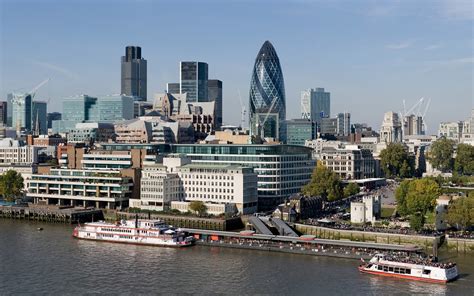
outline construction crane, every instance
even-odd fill
[[[37,91],[43,86],[47,83],[49,82],[50,78],[47,78],[36,86],[30,91],[26,94],[30,94],[32,98],[33,99]]]
[[[259,124],[259,126],[257,126],[257,132],[260,125],[261,128],[260,133],[261,133],[261,137],[263,140],[264,136],[264,130],[265,124],[268,119],[269,116],[273,109],[278,97],[274,97],[274,99],[273,99],[269,109],[265,116],[265,117],[262,123]],[[260,121],[259,118],[258,121]]]
[[[246,112],[246,108],[241,98],[240,90],[238,88],[238,94],[241,107],[241,120],[240,127],[242,128],[244,127]]]

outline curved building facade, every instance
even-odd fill
[[[278,56],[273,46],[269,41],[265,41],[260,50],[256,58],[251,79],[249,98],[250,102],[250,114],[249,126],[251,135],[263,138],[272,138],[284,142],[286,141],[286,130],[285,125],[286,115],[285,92],[283,75]]]

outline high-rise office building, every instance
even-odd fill
[[[60,133],[67,132],[75,128],[77,123],[86,122],[92,122],[113,123],[116,121],[133,119],[134,115],[134,97],[130,96],[118,95],[105,96],[96,98],[85,95],[77,96],[76,97],[68,98],[63,101],[63,107],[62,120],[52,122],[53,132]]]
[[[142,58],[141,51],[141,47],[135,46],[127,46],[126,49],[125,56],[122,56],[121,61],[121,93],[128,96],[133,96],[138,98],[141,100],[146,101],[147,97],[147,61]]]
[[[301,108],[302,118],[309,119],[315,122],[319,125],[321,124],[321,119],[324,118],[330,117],[330,92],[325,92],[324,88],[317,88],[315,89],[308,89],[301,92]]]
[[[166,89],[167,93],[176,94],[180,94],[180,83],[167,83],[167,87]]]
[[[1,124],[5,126],[7,125],[7,115],[8,111],[7,102],[5,101],[0,101],[0,124]]]
[[[33,134],[40,135],[45,135],[48,133],[47,128],[47,103],[42,101],[33,101],[32,104],[32,130]]]
[[[12,126],[18,131],[32,131],[32,95],[25,93],[14,93],[12,100]]]
[[[56,120],[61,120],[62,118],[62,114],[58,112],[50,112],[52,113],[47,113],[47,125],[48,129],[51,128],[52,128],[52,122]]]
[[[13,104],[12,106],[13,95],[12,93],[8,93],[7,96],[7,126],[12,127],[12,116]]]
[[[285,125],[286,117],[286,101],[283,75],[278,56],[273,46],[269,41],[265,41],[260,50],[256,58],[251,79],[249,98],[250,112],[250,131],[252,136],[259,136],[262,138],[273,138],[284,142],[286,139],[286,129]]]
[[[180,93],[182,94],[187,93],[187,98],[188,102],[204,102],[208,101],[208,64],[203,62],[187,61],[181,61],[180,64]]]
[[[213,100],[215,103],[215,125],[216,129],[220,128],[222,126],[223,116],[223,100],[222,81],[215,79],[211,79],[213,80],[208,80],[208,101],[212,102]]]
[[[306,140],[312,140],[316,138],[316,123],[308,119],[293,119],[287,121],[286,125],[287,131],[287,145],[300,145],[304,146]]]
[[[403,134],[404,136],[415,135],[422,135],[424,134],[423,125],[423,120],[422,116],[417,116],[413,114],[404,117],[403,122]]]
[[[347,136],[349,135],[351,131],[351,128],[350,113],[345,112],[347,113],[339,113],[337,116],[337,123],[338,127],[337,134],[341,136]]]

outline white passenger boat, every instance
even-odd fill
[[[456,263],[445,263],[433,262],[428,260],[418,259],[405,259],[392,257],[381,254],[376,254],[370,261],[359,266],[359,270],[364,273],[401,278],[434,283],[446,283],[457,278],[458,274]]]
[[[107,223],[103,221],[87,223],[83,225],[78,225],[73,231],[73,237],[80,239],[124,243],[149,245],[171,247],[184,247],[194,245],[195,241],[194,237],[188,235],[187,233],[169,226],[161,220],[145,220],[138,219],[134,220],[123,220],[114,224],[112,223]]]

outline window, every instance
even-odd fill
[[[426,275],[430,275],[431,271],[432,270],[429,270],[425,269],[424,271],[423,269],[423,274]]]

